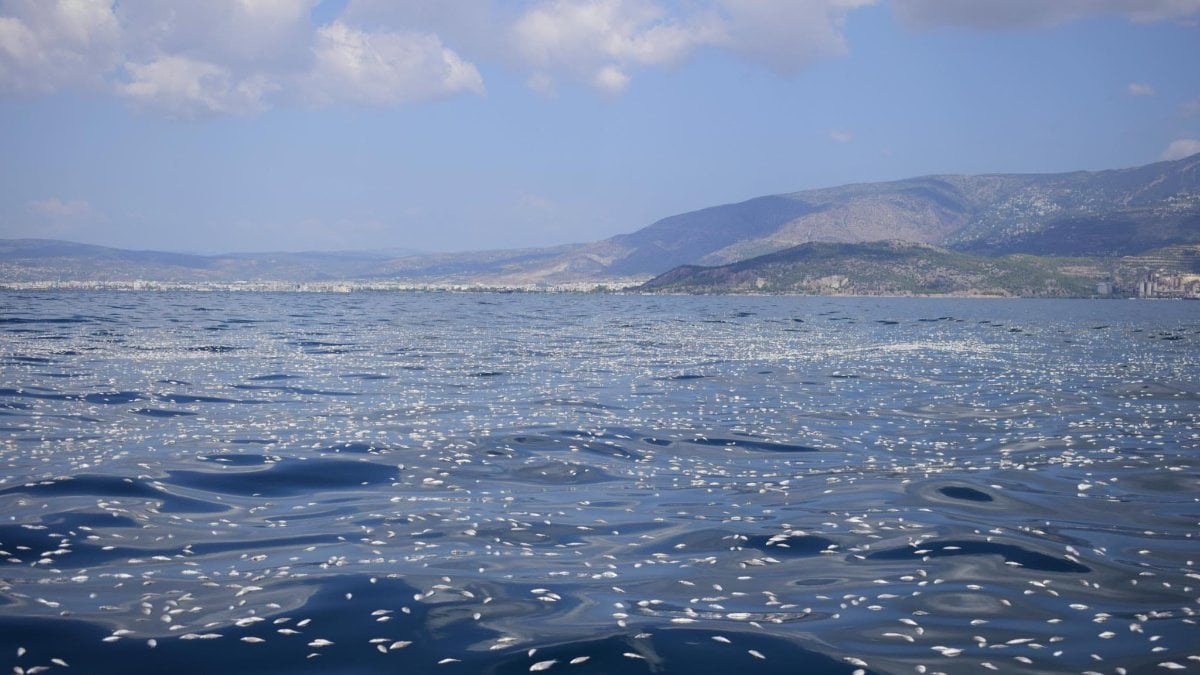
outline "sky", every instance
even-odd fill
[[[768,194],[934,174],[1099,170],[1140,165],[1200,153],[1200,0],[0,0],[0,238],[40,237],[128,248],[199,252],[342,250],[460,251],[533,247],[593,241],[642,228],[665,216]]]

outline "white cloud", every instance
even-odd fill
[[[720,0],[717,4],[723,20],[721,34],[716,44],[783,73],[793,73],[825,57],[845,55],[847,47],[843,30],[846,16],[853,9],[874,4],[874,0]]]
[[[398,105],[464,93],[483,93],[483,79],[474,63],[485,59],[525,74],[532,90],[553,97],[560,82],[579,83],[613,96],[626,90],[641,70],[680,66],[700,50],[717,50],[790,75],[819,60],[847,53],[845,21],[853,11],[878,0],[403,0],[350,0],[332,22],[314,26],[313,11],[322,0],[0,0],[0,96],[33,95],[80,87],[105,89],[129,100],[134,107],[184,118],[218,114],[252,115],[283,103]],[[1048,26],[1090,16],[1121,16],[1136,21],[1200,19],[1199,0],[891,0],[895,13],[912,26],[965,25],[991,29]],[[1148,84],[1131,83],[1131,95],[1150,95],[1154,90]]]
[[[240,78],[227,67],[181,56],[165,56],[144,64],[126,64],[130,80],[119,86],[119,91],[140,108],[158,110],[172,117],[186,119],[200,116],[225,114],[247,116],[259,113],[268,107],[265,97],[280,87],[265,75],[253,74]]]
[[[162,0],[120,0],[116,12],[123,28],[125,54],[130,60],[144,62],[163,56],[176,55],[236,68],[275,69],[303,66],[314,36],[309,13],[319,0],[213,0],[174,2]]]
[[[118,63],[119,27],[108,0],[0,0],[0,95],[43,94],[74,86],[93,87],[102,84],[104,75]]]
[[[1128,86],[1128,93],[1132,96],[1142,97],[1145,96],[1152,96],[1155,94],[1155,90],[1153,86],[1147,83],[1131,82]]]
[[[114,90],[138,109],[159,112],[174,118],[188,119],[218,115],[252,116],[271,108],[277,95],[284,95],[287,83],[299,72],[309,67],[314,33],[308,15],[317,0],[206,0],[202,2],[165,2],[161,0],[121,0],[116,11],[122,27],[125,62],[121,78],[113,84]]]
[[[483,79],[472,60],[481,57],[527,73],[531,89],[552,97],[559,82],[581,83],[611,96],[625,91],[641,69],[678,67],[701,49],[720,50],[789,74],[821,58],[846,53],[843,23],[849,11],[877,0],[445,0],[351,0],[331,22],[314,26],[312,11],[321,0],[0,0],[0,94],[45,93],[86,84],[107,89],[138,108],[184,119],[216,115],[252,115],[285,103],[398,105],[458,94],[484,92]]]
[[[593,86],[602,92],[613,95],[622,93],[628,86],[630,79],[623,71],[615,66],[610,65],[602,68],[594,75],[592,82]]]
[[[831,130],[828,135],[831,140],[838,143],[851,143],[854,139],[854,133],[844,130]]]
[[[337,22],[320,28],[314,48],[315,61],[312,71],[304,76],[304,86],[311,101],[324,104],[342,101],[371,105],[390,105],[431,99],[458,93],[484,94],[483,80],[474,65],[461,59],[455,52],[445,47],[436,35],[414,33],[386,32],[368,33]]]
[[[129,101],[134,108],[186,119],[214,115],[254,115],[281,103],[397,105],[464,92],[483,93],[483,80],[475,66],[444,45],[435,33],[381,28],[367,31],[341,21],[315,26],[310,13],[320,0],[214,0],[169,2],[161,0],[0,0],[0,96],[43,94],[70,87],[88,86],[107,90]],[[471,0],[445,0],[466,9]]]
[[[1185,158],[1200,153],[1200,139],[1189,139],[1185,138],[1172,141],[1164,151],[1160,158],[1163,160],[1176,160]]]
[[[847,52],[843,26],[847,12],[876,0],[700,0],[689,3],[667,3],[650,0],[539,0],[515,21],[512,31],[513,48],[522,61],[535,69],[537,90],[546,91],[555,78],[586,82],[606,93],[623,91],[636,68],[678,65],[705,47],[721,49],[784,73],[792,73],[822,58]]]
[[[514,27],[517,47],[529,62],[539,66],[548,66],[557,63],[569,66],[587,68],[599,61],[657,64],[676,62],[688,54],[693,46],[693,38],[687,27],[681,25],[654,3],[637,0],[547,0],[533,7],[517,21]]]
[[[1121,16],[1133,21],[1142,22],[1189,19],[1200,15],[1200,0],[970,0],[893,0],[892,6],[899,17],[912,26],[924,28],[939,26],[965,26],[988,29],[1008,29],[1046,27],[1094,16]]]
[[[687,58],[697,46],[711,38],[704,26],[673,17],[655,3],[644,0],[545,0],[536,4],[514,22],[511,35],[513,49],[521,60],[535,69],[540,91],[557,76],[587,82],[604,92],[615,93],[624,89],[630,80],[626,70],[630,66],[673,65]]]
[[[504,60],[508,51],[507,28],[513,24],[525,9],[527,2],[507,0],[387,0],[350,0],[339,16],[340,20],[350,25],[437,34],[450,47],[472,59]]]

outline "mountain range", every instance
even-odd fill
[[[683,267],[740,264],[808,244],[857,244],[887,241],[895,254],[897,242],[923,245],[904,252],[929,256],[935,251],[989,258],[1014,255],[1117,260],[1129,256],[1149,256],[1166,247],[1200,245],[1200,154],[1186,158],[1126,169],[1048,174],[935,175],[889,182],[858,184],[767,196],[667,217],[639,230],[596,242],[547,248],[447,254],[418,254],[406,251],[200,255],[115,249],[47,240],[0,240],[0,281],[133,280],[192,282],[264,281],[394,281],[519,286],[590,282],[631,284]],[[795,264],[815,265],[813,256],[842,256],[849,250],[817,246],[806,249]]]
[[[854,243],[904,240],[982,255],[1025,253],[1037,255],[1108,257],[1135,255],[1174,244],[1200,243],[1200,154],[1185,159],[1120,170],[1025,175],[931,176],[891,182],[852,185],[770,196],[669,217],[636,232],[618,236],[571,251],[544,268],[548,277],[561,268],[594,275],[629,276],[660,273],[684,264],[715,265],[728,264],[810,242]]]

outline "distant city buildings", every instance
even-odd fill
[[[193,282],[140,280],[118,281],[80,280],[26,281],[0,281],[0,290],[17,291],[48,291],[52,290],[107,291],[215,292],[220,291],[260,292],[348,293],[353,292],[410,292],[417,291],[474,292],[612,293],[627,290],[645,281],[645,279],[622,279],[550,284],[497,285],[460,282],[356,281],[321,282],[255,281],[231,282]]]
[[[1143,298],[1177,298],[1200,299],[1200,245],[1189,244],[1169,246],[1134,256],[1123,257],[1115,271],[1116,277],[1113,283],[1113,293],[1119,296]]]
[[[1158,271],[1153,271],[1145,274],[1137,283],[1135,291],[1136,296],[1140,298],[1179,298],[1200,299],[1200,275],[1194,274],[1170,273]]]

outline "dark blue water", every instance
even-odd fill
[[[0,668],[98,673],[614,672],[897,673],[1119,673],[1200,671],[1200,541],[1200,303],[425,294],[64,293],[0,294]]]

